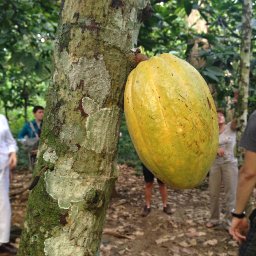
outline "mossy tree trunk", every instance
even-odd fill
[[[148,2],[147,0],[99,0],[65,0],[62,7],[54,58],[55,62],[55,68],[52,85],[48,92],[46,113],[36,169],[34,174],[35,180],[40,179],[34,186],[29,197],[28,208],[18,256],[37,256],[41,255],[58,256],[70,256],[95,255],[99,247],[105,216],[111,193],[117,174],[115,162],[124,85],[131,67],[127,55],[136,42],[139,29],[139,20]]]

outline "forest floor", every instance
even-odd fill
[[[150,214],[146,217],[141,217],[141,213],[144,205],[144,185],[143,176],[138,175],[133,168],[121,165],[119,177],[116,183],[116,194],[112,199],[107,214],[100,250],[100,256],[107,256],[184,256],[188,255],[201,256],[233,256],[237,255],[238,246],[231,238],[227,231],[222,225],[211,229],[204,227],[209,217],[209,197],[207,180],[198,188],[186,190],[178,190],[168,189],[168,201],[172,208],[172,215],[166,215],[162,210],[162,205],[157,183],[155,182],[152,198],[152,209]],[[25,209],[28,195],[27,191],[20,193],[26,187],[30,184],[31,178],[31,173],[27,171],[22,172],[20,171],[15,173],[11,190],[11,199],[13,215],[13,222],[12,241],[14,245],[18,246],[19,242],[19,232],[23,225]],[[1,256],[11,256],[9,255],[0,253]]]

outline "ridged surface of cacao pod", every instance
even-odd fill
[[[124,104],[124,108],[127,126],[133,143],[138,154],[141,160],[152,172],[158,178],[171,187],[183,189],[196,187],[203,181],[216,155],[218,144],[218,129],[216,109],[210,92],[206,83],[197,70],[185,61],[170,54],[162,54],[140,63],[129,75],[125,89]]]

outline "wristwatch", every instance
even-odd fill
[[[234,217],[240,219],[244,218],[246,216],[246,212],[244,211],[241,213],[236,213],[234,208],[233,210],[232,208],[231,215]]]

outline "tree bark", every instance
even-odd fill
[[[3,101],[3,104],[5,116],[8,120],[9,118],[8,111],[8,107],[6,101]]]
[[[26,123],[28,120],[28,110],[29,98],[29,94],[28,89],[26,83],[26,81],[24,81],[23,84],[21,96],[22,97],[24,101],[23,107],[24,115],[24,119]]]
[[[243,3],[242,27],[241,38],[240,63],[238,87],[238,101],[236,109],[236,115],[238,119],[237,145],[239,146],[239,142],[241,138],[241,135],[244,130],[247,123],[248,111],[248,107],[249,85],[250,63],[251,53],[251,42],[252,28],[251,24],[252,16],[252,0],[244,0]],[[239,147],[237,149],[237,154],[238,160],[240,165],[242,161],[242,153]]]
[[[243,127],[242,131],[245,127],[247,122],[248,110],[249,83],[250,66],[251,50],[251,44],[252,28],[251,24],[252,16],[252,1],[250,0],[244,0],[243,3],[242,27],[241,41],[240,60],[240,78],[238,84],[239,88],[238,109],[238,113],[240,116],[241,120],[243,123]]]
[[[56,256],[69,256],[95,255],[99,247],[105,216],[111,193],[117,174],[115,162],[118,134],[123,97],[123,88],[128,74],[131,68],[131,64],[127,57],[128,52],[136,43],[139,30],[139,24],[138,20],[149,1],[145,0],[99,0],[65,0],[62,7],[54,57],[55,69],[53,76],[53,83],[48,91],[46,113],[35,172],[28,203],[27,213],[18,256],[37,256],[41,255]]]

